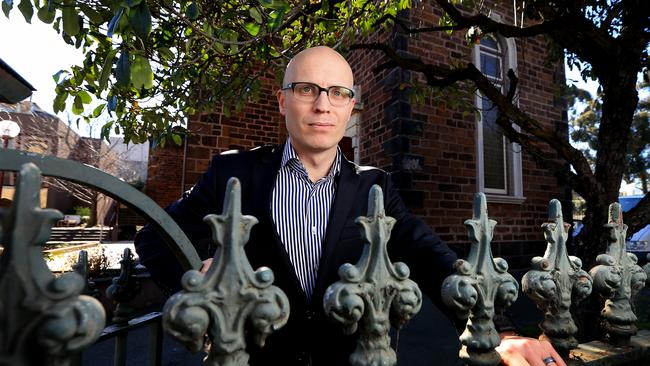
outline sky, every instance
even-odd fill
[[[28,24],[18,9],[13,9],[8,20],[4,15],[0,13],[0,33],[2,40],[0,44],[0,58],[32,85],[37,90],[33,93],[32,100],[42,109],[53,114],[52,102],[55,96],[55,83],[52,77],[58,70],[66,69],[75,64],[80,64],[83,60],[83,54],[81,50],[65,43],[59,34],[53,29],[51,24],[44,24],[34,15],[32,24]],[[68,119],[66,112],[62,112],[57,115],[64,121]]]

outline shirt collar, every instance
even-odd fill
[[[282,169],[286,166],[292,169],[294,169],[308,177],[308,175],[304,166],[300,160],[292,145],[291,138],[289,137],[285,145],[282,157],[281,164]],[[341,165],[341,157],[342,153],[340,148],[341,147],[337,146],[336,155],[332,166],[327,176],[323,177],[326,179],[330,179],[334,177],[340,173]]]

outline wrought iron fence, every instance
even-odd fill
[[[268,336],[287,322],[290,304],[282,290],[272,285],[273,273],[268,267],[252,271],[243,249],[256,218],[240,214],[240,187],[236,178],[229,181],[222,215],[210,215],[205,219],[213,230],[213,239],[220,249],[207,273],[199,272],[201,261],[189,240],[169,216],[149,198],[122,181],[96,169],[75,162],[14,151],[1,151],[0,169],[20,172],[13,206],[0,212],[3,250],[0,266],[0,365],[64,365],[80,363],[79,352],[95,342],[115,339],[115,365],[125,365],[128,333],[143,327],[149,328],[148,362],[152,365],[161,365],[162,328],[194,352],[209,344],[205,364],[248,365],[244,332],[246,325],[260,347]],[[163,311],[132,319],[133,313],[130,302],[140,288],[132,273],[134,264],[130,251],[125,250],[121,264],[121,272],[107,292],[117,304],[112,325],[106,328],[105,312],[84,280],[86,258],[81,253],[77,271],[56,278],[46,266],[40,250],[60,212],[40,208],[37,195],[41,182],[41,174],[65,179],[92,187],[126,204],[154,225],[187,271],[182,281],[183,289],[167,301]],[[547,243],[546,253],[531,260],[531,269],[522,279],[522,291],[533,300],[544,314],[541,334],[566,356],[578,345],[574,337],[577,329],[570,312],[570,307],[594,290],[607,299],[602,315],[604,329],[612,343],[628,344],[637,330],[630,300],[647,282],[650,266],[639,267],[635,255],[625,252],[625,231],[619,204],[610,205],[610,244],[607,251],[596,258],[598,265],[586,272],[580,259],[567,254],[568,224],[564,223],[559,200],[550,202],[548,222],[542,226]],[[417,285],[410,279],[407,264],[389,262],[386,247],[395,220],[385,214],[381,189],[376,186],[369,193],[368,216],[358,218],[366,246],[357,264],[345,264],[339,271],[342,280],[330,286],[324,298],[325,313],[341,325],[343,333],[359,333],[359,345],[349,360],[355,365],[394,365],[397,361],[388,336],[390,326],[400,327],[419,311],[423,299]],[[509,273],[506,260],[492,257],[491,242],[497,222],[488,218],[485,195],[478,193],[475,198],[473,218],[466,221],[471,245],[468,257],[455,263],[456,273],[446,279],[441,289],[444,302],[467,320],[465,330],[460,336],[460,358],[470,365],[496,365],[501,361],[494,349],[500,342],[493,321],[496,309],[507,307],[518,298],[519,285]]]

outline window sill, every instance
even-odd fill
[[[485,195],[488,203],[493,203],[516,204],[522,204],[526,201],[526,197],[522,196],[513,196],[493,194],[486,193]]]

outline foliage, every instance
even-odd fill
[[[83,63],[55,74],[57,96],[54,102],[55,113],[70,105],[79,120],[89,121],[108,114],[108,118],[101,131],[101,136],[107,139],[110,133],[123,134],[126,142],[141,143],[152,137],[155,144],[170,142],[181,143],[188,116],[205,111],[219,110],[223,105],[226,111],[238,110],[248,101],[257,97],[261,87],[259,76],[271,74],[297,51],[311,44],[333,44],[373,31],[372,24],[383,15],[394,15],[411,4],[409,0],[387,1],[334,0],[312,1],[282,0],[214,1],[200,0],[86,0],[40,1],[21,0],[18,9],[29,23],[35,15],[43,22],[50,23],[66,42],[84,50],[86,56]],[[2,0],[2,10],[8,17],[13,7],[13,0]]]
[[[628,143],[625,162],[624,179],[629,183],[638,179],[641,183],[641,188],[644,194],[648,193],[650,185],[650,86],[646,83],[639,85],[640,92],[646,96],[640,100],[632,121],[630,139]],[[594,97],[587,91],[572,86],[568,90],[568,103],[573,106],[570,109],[570,138],[577,143],[583,143],[581,150],[590,162],[591,166],[595,165],[596,156],[599,141],[598,134],[600,120],[602,116],[602,90]]]
[[[90,207],[82,206],[75,206],[73,209],[73,211],[75,215],[84,216],[90,216],[91,214],[91,209]]]

